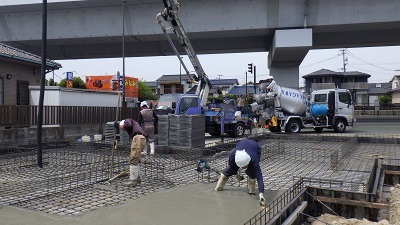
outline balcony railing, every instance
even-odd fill
[[[353,83],[342,83],[341,86],[342,89],[350,89],[348,90],[357,89],[368,89],[368,83],[366,82],[357,82]]]
[[[335,83],[312,83],[311,88],[312,90],[316,90],[327,89],[335,88]]]
[[[95,107],[73,106],[43,106],[43,125],[55,125],[78,124],[99,124],[117,120],[116,119],[116,107]],[[4,105],[0,107],[0,127],[25,127],[38,125],[38,106],[32,106]],[[139,110],[138,108],[126,108],[122,111],[122,107],[119,111],[118,119],[131,118],[136,120],[138,116]]]

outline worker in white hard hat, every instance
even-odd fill
[[[272,92],[276,92],[276,87],[277,85],[275,81],[273,76],[268,76],[267,79],[267,83],[268,83],[270,84],[266,87],[267,91]]]
[[[264,189],[264,185],[262,172],[259,164],[261,156],[261,148],[258,143],[253,140],[249,139],[244,139],[239,141],[234,149],[231,150],[229,154],[227,167],[222,171],[219,179],[216,186],[215,191],[222,191],[226,184],[230,176],[235,175],[239,181],[243,179],[237,171],[244,170],[247,175],[247,188],[249,194],[256,194],[255,189],[255,183],[257,179],[258,186],[259,204],[265,206]]]
[[[115,128],[119,128],[123,131],[127,132],[130,138],[131,142],[131,149],[129,157],[129,181],[123,184],[125,185],[135,187],[141,182],[140,177],[140,171],[141,153],[146,145],[146,138],[143,130],[137,122],[132,119],[128,118],[119,122],[117,120],[114,124]]]
[[[154,135],[157,134],[158,117],[154,111],[148,107],[148,105],[146,101],[142,101],[140,105],[141,109],[139,116],[138,123],[140,124],[144,131],[147,138],[147,143],[150,147],[150,156],[152,156],[155,154]],[[145,149],[144,154],[147,154],[147,144]]]
[[[267,92],[267,96],[271,98],[273,97],[274,99],[274,104],[276,108],[280,108],[280,94],[278,92],[278,86],[275,81],[273,76],[268,76],[267,79],[267,83],[269,83],[267,87],[266,88]]]

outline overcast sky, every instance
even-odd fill
[[[346,71],[357,71],[370,74],[369,83],[389,82],[393,75],[400,75],[400,63],[400,46],[393,46],[391,47],[349,48],[346,54],[347,60]],[[213,54],[198,56],[204,70],[210,79],[227,79],[238,78],[240,85],[245,83],[245,75],[248,63],[255,63],[257,70],[257,81],[270,74],[267,63],[268,52],[262,52],[260,53]],[[125,58],[125,72],[127,76],[137,77],[141,80],[148,81],[154,81],[163,75],[174,74],[180,74],[180,63],[176,56],[162,56],[158,57],[141,57]],[[83,80],[86,75],[114,75],[118,70],[122,74],[123,69],[122,56],[121,58],[103,59],[65,60],[56,61],[62,64],[63,68],[55,72],[55,81],[65,77],[65,72],[74,71],[74,76],[80,76]],[[340,49],[330,49],[326,50],[310,50],[300,66],[300,72],[299,83],[303,82],[301,76],[311,73],[320,69],[328,69],[334,71],[343,71],[343,58]],[[184,61],[190,72],[194,70],[187,56],[184,56]],[[253,77],[249,73],[248,81],[252,81]],[[46,78],[51,78],[53,74],[48,74]],[[186,73],[182,67],[182,74]]]

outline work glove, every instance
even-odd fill
[[[259,202],[261,206],[265,206],[266,204],[266,203],[263,193],[259,193]]]

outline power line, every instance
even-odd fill
[[[376,65],[366,61],[367,60],[364,60],[357,56],[351,52],[347,50],[348,55],[351,57],[355,58],[355,59],[371,66],[381,69],[389,71],[398,71],[396,70],[390,69],[379,66]]]
[[[331,57],[317,62],[303,66],[299,67],[302,68],[312,66],[314,65],[328,61],[329,61],[338,57],[340,56],[338,55]]]

